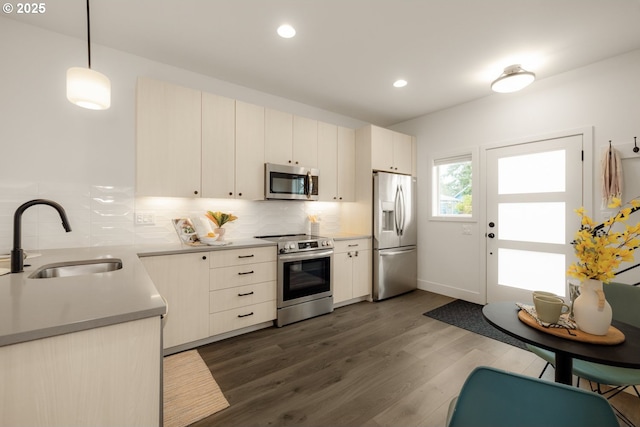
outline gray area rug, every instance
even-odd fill
[[[483,305],[476,304],[461,300],[455,300],[445,305],[425,313],[424,315],[449,324],[514,346],[519,348],[526,349],[523,342],[504,333],[489,324],[484,318],[482,314]]]

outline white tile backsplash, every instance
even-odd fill
[[[340,204],[327,202],[277,201],[249,201],[222,199],[134,197],[134,188],[103,185],[80,185],[72,183],[41,183],[26,182],[20,183],[0,184],[0,253],[10,251],[13,241],[13,218],[15,210],[24,202],[37,198],[50,199],[62,205],[67,213],[73,231],[69,233],[64,232],[58,212],[48,206],[34,206],[25,211],[22,218],[22,247],[26,250],[79,247],[144,244],[178,243],[178,238],[171,222],[171,218],[204,216],[207,210],[231,213],[239,217],[236,221],[225,224],[227,238],[232,240],[262,235],[297,233],[305,233],[310,231],[308,215],[316,215],[320,220],[320,233],[340,233]],[[145,212],[153,214],[155,223],[151,225],[135,225],[135,212]]]

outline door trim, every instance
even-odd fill
[[[577,128],[530,136],[488,144],[480,146],[480,162],[481,168],[479,188],[481,195],[479,202],[479,220],[481,225],[479,229],[478,249],[480,254],[480,272],[481,282],[480,297],[484,305],[487,301],[487,247],[484,232],[487,221],[487,150],[501,148],[547,140],[568,137],[582,134],[583,142],[583,191],[582,195],[583,205],[589,212],[593,212],[594,166],[593,125],[585,127]]]

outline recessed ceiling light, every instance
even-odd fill
[[[398,79],[400,80],[396,80],[393,84],[394,87],[399,88],[405,87],[407,85],[407,81],[402,79]]]
[[[291,38],[295,36],[296,32],[295,28],[288,24],[284,24],[280,26],[279,26],[277,30],[277,32],[281,37],[286,38]]]

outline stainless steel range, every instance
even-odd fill
[[[333,239],[323,237],[300,234],[255,237],[278,243],[277,296],[277,316],[276,325],[279,327],[302,320],[328,313],[333,312],[333,252],[334,244]]]

